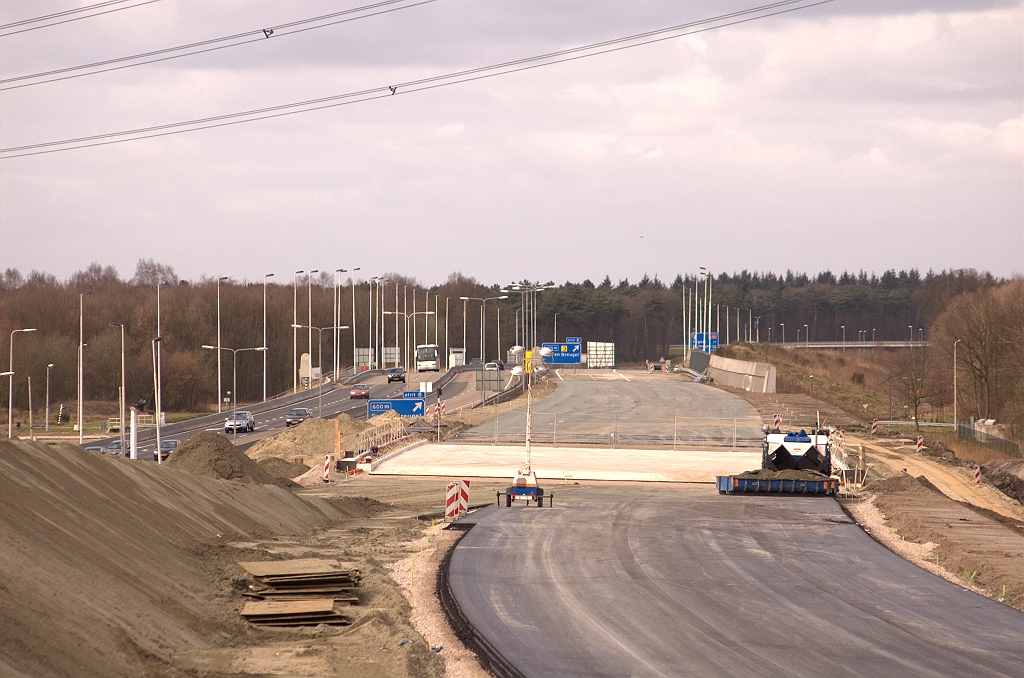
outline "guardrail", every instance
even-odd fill
[[[385,450],[403,440],[413,438],[412,434],[406,429],[403,421],[399,418],[366,430],[357,435],[355,440],[356,456],[364,453],[376,447],[379,455],[381,450]]]

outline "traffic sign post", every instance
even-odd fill
[[[707,353],[715,353],[719,347],[719,336],[718,332],[712,332],[710,333],[694,333],[691,337],[691,348],[701,350]]]
[[[421,417],[425,415],[425,401],[419,398],[415,399],[372,399],[367,402],[367,419],[382,415],[390,411],[395,411],[399,416],[408,417],[418,416]]]
[[[580,364],[582,357],[582,343],[572,343],[567,341],[564,343],[543,343],[541,347],[550,349],[553,354],[549,357],[545,358],[545,362],[552,364]]]

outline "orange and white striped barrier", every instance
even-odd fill
[[[323,482],[330,482],[330,455],[326,455],[325,458],[323,474]]]
[[[460,483],[454,482],[447,484],[445,504],[445,519],[453,518],[458,518],[459,509]]]
[[[979,465],[973,465],[974,483],[980,486],[981,482],[981,471]]]
[[[468,500],[470,481],[468,480],[461,480],[459,483],[459,491],[458,510],[460,514],[468,513]]]
[[[773,429],[781,429],[782,417],[781,413],[774,413],[773,416]]]
[[[920,453],[919,454],[923,452],[923,436],[917,436],[917,453]]]
[[[871,435],[874,436],[877,434],[878,422],[878,418],[874,418],[871,427]]]

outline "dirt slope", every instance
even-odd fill
[[[345,413],[332,420],[311,418],[296,426],[256,442],[245,452],[249,457],[258,462],[271,457],[278,457],[288,462],[313,466],[322,464],[325,455],[335,455],[336,440],[340,436],[342,452],[354,450],[355,436],[370,426],[362,422],[354,419]]]
[[[275,485],[241,484],[193,475],[172,468],[85,452],[75,446],[55,446],[0,440],[0,676],[74,676],[78,677],[236,675],[266,673],[259,663],[240,663],[240,656],[257,656],[275,642],[289,641],[297,666],[295,672],[275,671],[275,675],[358,675],[329,668],[348,656],[365,676],[436,675],[436,659],[420,640],[404,655],[379,653],[382,646],[393,647],[392,635],[420,638],[401,619],[401,597],[385,575],[367,577],[376,588],[367,591],[366,607],[374,609],[372,622],[344,637],[340,632],[253,629],[240,620],[242,573],[236,561],[290,556],[277,550],[292,534],[296,553],[317,552],[319,528],[330,528],[380,508],[346,500],[303,497]],[[332,643],[334,661],[313,673],[301,658],[311,642],[316,649]],[[365,646],[382,656],[364,659],[358,654]],[[370,563],[366,569],[372,574],[380,569]]]
[[[285,487],[296,487],[289,479],[282,479],[270,473],[239,450],[224,436],[216,432],[204,431],[191,438],[177,448],[165,463],[170,467],[197,475],[223,479],[245,484],[276,484]]]

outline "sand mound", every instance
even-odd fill
[[[1024,461],[1018,460],[996,460],[984,463],[981,467],[984,475],[991,483],[1005,494],[1024,505]]]
[[[259,466],[272,475],[277,478],[290,480],[303,474],[310,470],[310,467],[304,464],[294,463],[285,460],[278,457],[269,457],[258,462]]]
[[[829,477],[817,471],[809,470],[798,470],[800,469],[776,471],[765,469],[758,469],[738,474],[742,478],[752,478],[772,480],[823,480]]]
[[[346,414],[341,414],[334,420],[315,418],[308,419],[297,426],[259,441],[246,451],[249,458],[258,461],[276,457],[288,462],[316,466],[322,465],[325,455],[335,455],[336,437],[340,434],[342,452],[354,450],[356,435],[366,429],[368,425],[353,418]]]
[[[241,452],[224,436],[216,432],[204,431],[191,438],[179,446],[168,459],[166,464],[170,467],[197,475],[224,479],[245,484],[273,484],[285,487],[296,486],[289,480],[283,480],[273,476]]]
[[[882,480],[874,480],[867,483],[863,488],[875,494],[888,494],[902,492],[914,492],[928,490],[917,478],[905,473],[900,473],[889,478]]]

